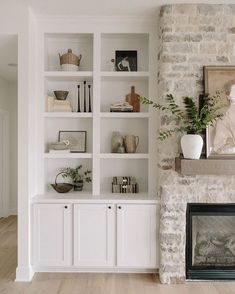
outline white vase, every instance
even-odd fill
[[[181,139],[181,146],[184,158],[189,159],[199,159],[201,155],[203,144],[203,140],[201,136],[200,135],[190,134],[186,134],[188,135],[184,135]]]

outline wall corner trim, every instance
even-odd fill
[[[33,270],[31,266],[27,267],[17,267],[16,272],[16,277],[15,282],[29,282],[31,281],[33,277],[35,272]]]

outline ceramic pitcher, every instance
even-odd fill
[[[139,143],[139,137],[137,136],[132,135],[128,135],[124,137],[124,144],[126,151],[126,153],[135,153],[138,145]]]

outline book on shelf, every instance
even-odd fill
[[[139,187],[135,177],[113,177],[112,186],[112,193],[138,193],[139,191]]]
[[[64,100],[58,100],[53,97],[49,96],[47,96],[46,103],[46,111],[49,112],[72,112],[72,109],[70,101]]]
[[[70,153],[70,150],[69,149],[61,150],[56,150],[50,149],[49,152],[51,154],[66,154]]]
[[[117,102],[119,103],[115,103],[110,106],[110,112],[133,112],[133,106],[131,105],[127,102]]]

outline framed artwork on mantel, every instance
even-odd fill
[[[206,154],[207,158],[230,158],[235,159],[235,66],[204,66],[204,73],[205,93],[211,95],[216,95],[218,92],[219,102],[218,100],[219,105],[223,105],[219,112],[223,114],[222,118],[217,120],[213,126],[209,126],[206,131]]]

